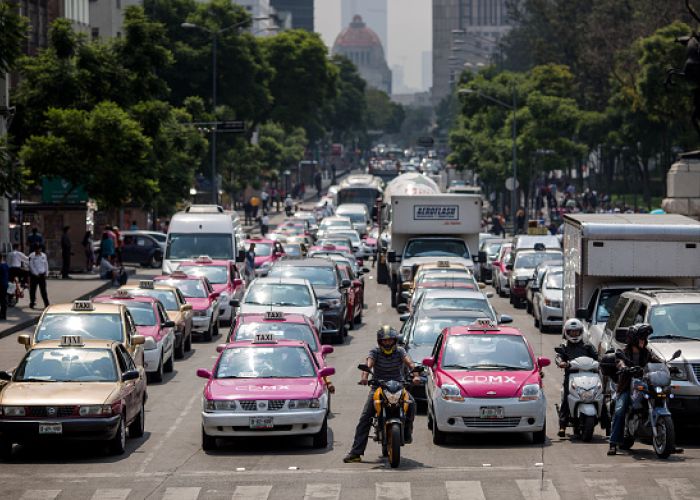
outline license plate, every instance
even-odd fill
[[[250,417],[249,424],[250,429],[269,429],[273,428],[273,417]]]
[[[504,418],[504,411],[503,407],[480,407],[480,418],[485,419],[500,419]]]
[[[46,434],[51,435],[62,434],[62,423],[48,423],[46,424],[39,424],[39,434]]]

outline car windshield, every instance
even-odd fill
[[[313,285],[329,287],[336,287],[337,285],[335,269],[333,267],[313,266],[273,266],[268,273],[268,277],[293,278],[307,279]]]
[[[227,283],[228,279],[227,269],[226,266],[216,266],[180,265],[177,269],[188,275],[205,277],[213,284],[223,284]]]
[[[301,248],[300,245],[296,244],[286,244],[282,246],[287,256],[301,256],[302,254]]]
[[[178,288],[186,298],[204,298],[208,297],[208,293],[202,281],[198,279],[167,279],[160,282],[169,285]]]
[[[339,228],[345,228],[352,229],[352,225],[351,221],[343,220],[325,220],[321,222],[320,229]]]
[[[313,363],[304,347],[237,347],[224,350],[218,363],[215,378],[299,378],[314,377],[315,373]]]
[[[167,311],[178,311],[179,309],[175,292],[171,290],[147,289],[142,289],[133,289],[129,290],[129,293],[136,296],[146,296],[155,298],[159,300]]]
[[[362,224],[366,223],[366,217],[361,213],[353,213],[347,212],[349,213],[340,213],[337,215],[341,215],[350,219],[352,223],[357,224]]]
[[[319,239],[315,246],[322,247],[328,245],[339,246],[348,248],[352,248],[352,242],[348,238],[344,237],[327,237],[329,238],[324,238],[320,240]]]
[[[410,343],[416,345],[434,345],[438,336],[444,328],[461,325],[466,325],[470,324],[482,315],[476,314],[471,318],[462,316],[458,317],[440,318],[428,317],[418,320],[414,328]]]
[[[359,236],[356,232],[339,232],[334,234],[334,236],[336,236],[348,239],[352,244],[354,246],[359,246],[361,241],[361,240]]]
[[[653,329],[653,334],[650,338],[665,336],[677,336],[700,340],[700,304],[696,303],[678,303],[674,304],[659,305],[652,308],[649,317],[649,322]]]
[[[271,333],[278,339],[287,339],[305,341],[309,346],[312,352],[318,352],[318,346],[315,335],[309,326],[305,324],[293,323],[287,323],[283,321],[270,321],[262,323],[248,323],[240,325],[232,337],[232,341],[247,340],[252,340],[259,333]]]
[[[425,257],[451,257],[470,258],[469,252],[464,242],[460,240],[442,239],[414,239],[407,244],[404,253],[404,258]]]
[[[213,259],[230,260],[234,259],[233,250],[233,238],[231,234],[218,234],[214,233],[204,234],[174,233],[168,234],[168,240],[166,248],[166,259],[191,259],[203,255],[207,255]]]
[[[299,284],[269,283],[254,283],[246,295],[244,303],[252,305],[270,305],[300,307],[309,307],[313,305],[313,300],[307,285]]]
[[[35,335],[35,342],[50,340],[60,340],[63,335],[80,335],[84,340],[93,339],[119,341],[123,341],[123,334],[121,314],[117,313],[49,313],[43,317]]]
[[[563,272],[557,272],[555,273],[548,273],[546,279],[546,287],[549,289],[563,289]]]
[[[162,233],[148,233],[149,235],[155,239],[160,243],[166,243],[167,239],[167,235]]]
[[[124,303],[124,304],[130,312],[135,324],[138,326],[156,326],[156,316],[152,303],[130,301]]]
[[[34,349],[28,352],[17,368],[14,373],[13,380],[17,382],[117,382],[117,370],[112,351],[107,349],[59,348],[54,349]]]
[[[561,252],[525,252],[525,253],[517,253],[513,267],[517,269],[534,269],[536,266],[544,261],[547,261],[554,265],[561,265],[563,262],[563,256]]]
[[[596,321],[599,323],[603,323],[607,322],[619,299],[620,295],[628,290],[625,289],[608,289],[602,291],[598,304],[596,314]]]
[[[255,247],[254,252],[256,257],[267,257],[272,255],[272,251],[273,245],[269,243],[263,243],[255,242]],[[249,243],[246,244],[249,245]]]
[[[481,311],[488,314],[491,319],[495,319],[492,311],[486,299],[459,297],[426,297],[421,304],[422,310],[441,309],[470,310]]]
[[[495,243],[488,243],[488,242],[484,244],[483,251],[485,251],[489,259],[495,259],[500,251],[502,244],[501,242]]]
[[[523,338],[516,335],[508,335],[471,334],[467,335],[453,335],[448,337],[442,360],[442,368],[446,370],[529,370],[533,370],[533,360]]]

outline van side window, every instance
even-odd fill
[[[588,313],[588,317],[595,321],[594,313],[594,309],[597,302],[600,291],[600,289],[596,289],[593,294],[591,298],[587,308]]]
[[[633,301],[625,312],[620,323],[619,328],[627,328],[639,322],[640,312],[643,313],[644,305],[638,301]]]
[[[613,331],[622,313],[629,301],[629,298],[620,297],[615,307],[606,324],[606,329]]]

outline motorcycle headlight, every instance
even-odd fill
[[[528,384],[523,387],[521,395],[519,399],[521,401],[527,401],[538,400],[541,395],[541,390],[539,384]]]
[[[411,279],[412,275],[412,268],[410,267],[402,267],[400,270],[401,277],[403,281],[407,281]]]
[[[586,403],[590,402],[594,400],[597,394],[597,388],[594,388],[586,390],[580,392],[579,395],[581,401]]]
[[[395,393],[387,392],[389,391],[384,391],[384,395],[386,399],[388,404],[393,405],[395,405],[399,403],[400,398],[402,394],[402,390]]]
[[[460,388],[453,384],[444,384],[441,388],[442,397],[444,400],[455,401],[460,401],[458,402],[464,401],[464,397],[461,394]]]
[[[205,412],[222,411],[232,411],[237,409],[237,402],[234,400],[213,400],[205,399],[203,402],[203,408]]]
[[[152,350],[157,348],[157,343],[154,338],[150,337],[146,337],[145,340],[144,345],[144,349],[147,350]]]
[[[669,370],[672,380],[688,380],[688,373],[684,365],[671,365]]]
[[[313,399],[295,400],[290,400],[288,404],[289,409],[315,409],[320,408],[320,401],[317,397]]]

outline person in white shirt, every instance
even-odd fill
[[[46,286],[46,278],[48,274],[49,268],[47,256],[41,251],[41,247],[39,245],[35,245],[33,253],[29,255],[30,289],[30,308],[34,308],[36,301],[36,292],[37,286],[39,287],[44,307],[49,307],[49,301]]]
[[[268,215],[265,211],[264,214],[261,219],[261,224],[260,228],[261,234],[264,238],[268,232],[269,228],[269,217]]]
[[[13,250],[7,255],[7,261],[9,268],[9,279],[12,283],[18,277],[20,281],[25,287],[27,283],[27,272],[24,268],[28,266],[29,260],[27,256],[19,250],[19,244],[16,243],[12,245]]]

